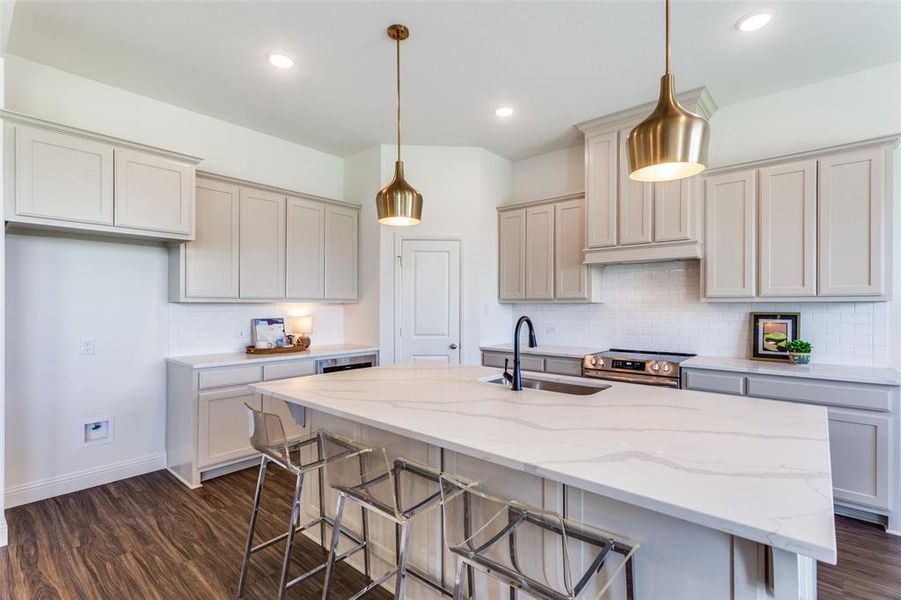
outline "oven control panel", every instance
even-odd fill
[[[632,371],[645,372],[647,369],[647,361],[616,359],[611,360],[611,367],[614,369],[619,369]]]

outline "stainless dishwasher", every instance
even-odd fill
[[[378,356],[375,354],[364,354],[366,355],[349,356],[326,359],[321,359],[316,361],[316,374],[320,374],[372,367],[378,365]]]

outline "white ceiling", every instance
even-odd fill
[[[512,160],[571,145],[580,139],[572,124],[654,99],[662,66],[662,2],[630,1],[560,2],[338,2],[179,2],[21,1],[16,5],[8,52],[341,156],[394,139],[394,47],[383,31],[393,21],[409,25],[413,35],[403,46],[404,128],[406,143],[481,146]],[[706,85],[721,106],[901,59],[901,1],[704,1],[674,0],[672,8],[672,65],[679,91]],[[765,7],[775,11],[772,25],[752,35],[735,31],[734,21],[751,9]],[[286,72],[269,67],[265,57],[274,49],[294,56],[296,67]],[[492,113],[499,105],[515,106],[516,116],[503,122]]]

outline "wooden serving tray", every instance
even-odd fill
[[[287,348],[283,347],[260,349],[252,345],[244,347],[247,354],[260,355],[267,355],[288,354],[304,352],[308,350],[308,347],[295,346]]]

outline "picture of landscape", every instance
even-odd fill
[[[799,313],[773,314],[769,313],[751,313],[751,358],[759,360],[789,360],[789,355],[786,347],[787,341],[799,338]]]

